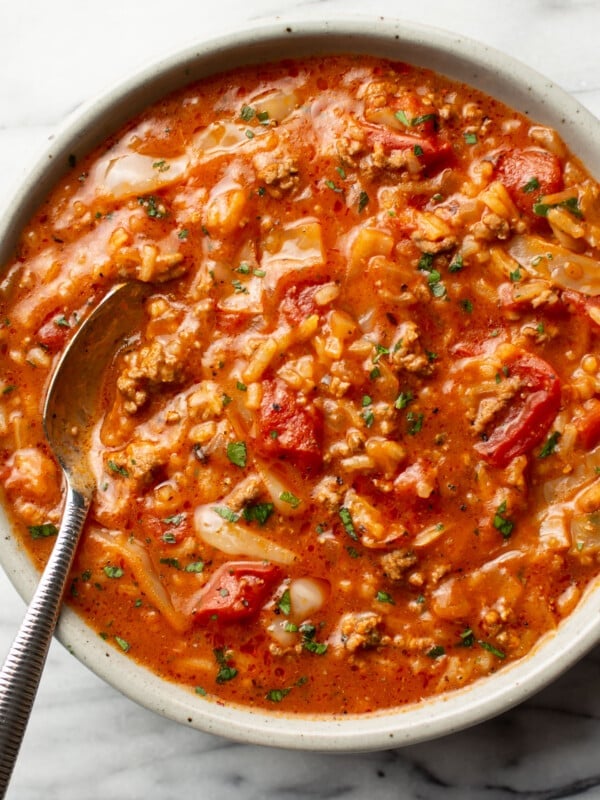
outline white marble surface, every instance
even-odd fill
[[[117,800],[195,797],[217,800],[257,800],[261,798],[327,798],[501,800],[517,797],[547,800],[558,798],[600,798],[600,648],[561,679],[522,706],[474,729],[437,741],[379,754],[339,756],[279,751],[235,744],[179,726],[136,706],[96,678],[58,644],[54,643],[8,797],[20,800],[57,799]],[[141,4],[125,0],[0,0],[0,208],[58,122],[84,99],[171,48],[251,20],[291,14],[328,17],[338,13],[375,13],[433,25],[479,39],[507,52],[550,77],[600,117],[600,57],[597,40],[600,23],[600,0],[369,0],[194,0],[146,0]],[[4,575],[0,575],[0,660],[5,654],[25,606]]]

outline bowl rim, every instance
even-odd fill
[[[330,53],[369,53],[423,66],[470,84],[530,116],[534,120],[557,129],[567,144],[596,176],[600,176],[600,123],[572,97],[537,72],[495,49],[464,36],[434,28],[383,17],[335,14],[326,20],[288,16],[239,28],[182,48],[152,62],[76,109],[59,127],[44,152],[21,182],[0,219],[0,265],[11,261],[18,234],[56,182],[72,163],[158,98],[197,79],[238,65]],[[139,704],[166,717],[205,732],[248,743],[306,750],[349,752],[387,749],[439,737],[488,719],[523,701],[570,667],[600,640],[600,593],[595,580],[576,609],[526,657],[464,688],[409,706],[368,715],[329,718],[294,716],[220,704],[194,694],[191,690],[159,678],[131,658],[112,649],[68,606],[62,611],[57,630],[57,638],[99,677]],[[27,554],[11,534],[4,508],[0,511],[0,562],[21,597],[29,601],[39,577]]]

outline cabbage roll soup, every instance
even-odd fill
[[[0,430],[3,495],[16,535],[41,569],[60,524],[62,493],[60,475],[43,437],[40,410],[49,373],[69,338],[110,286],[126,280],[149,283],[143,326],[124,341],[104,377],[102,413],[87,436],[97,489],[71,578],[69,603],[111,647],[167,679],[216,701],[302,714],[358,714],[396,707],[464,686],[521,659],[571,612],[600,570],[599,186],[555,132],[477,91],[426,70],[367,57],[335,56],[244,68],[187,87],[153,106],[70,170],[23,232],[2,280]]]

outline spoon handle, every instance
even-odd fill
[[[61,604],[80,532],[86,517],[90,500],[67,482],[66,499],[62,522],[55,544],[27,612],[0,673],[0,798],[4,797],[26,728],[58,617]]]

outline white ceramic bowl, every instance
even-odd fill
[[[596,177],[600,177],[600,123],[567,94],[533,71],[494,50],[458,36],[397,21],[378,18],[354,17],[326,22],[298,22],[291,20],[244,30],[189,48],[150,66],[106,94],[81,107],[56,134],[45,156],[34,167],[0,220],[0,264],[10,261],[19,233],[49,190],[66,170],[74,155],[78,159],[158,97],[206,75],[247,63],[333,52],[369,53],[427,67],[477,87],[556,130]],[[551,635],[545,638],[527,657],[464,689],[401,709],[367,716],[332,719],[295,717],[218,705],[174,684],[167,683],[107,645],[68,607],[63,611],[58,628],[59,639],[93,671],[135,701],[170,718],[199,729],[242,741],[282,747],[328,751],[359,751],[391,748],[444,735],[491,717],[515,705],[557,677],[600,640],[600,590],[591,588],[573,614]],[[10,535],[5,515],[0,511],[0,561],[17,590],[28,601],[39,578],[26,555]]]

